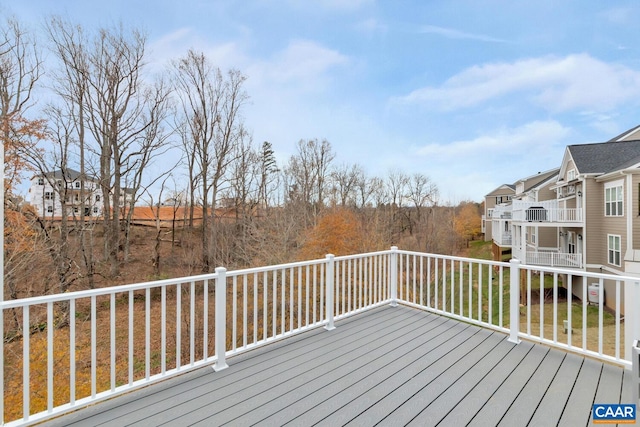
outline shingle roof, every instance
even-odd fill
[[[64,176],[62,170],[58,170],[51,172],[49,172],[39,175],[55,179],[61,179],[65,178],[74,181],[81,177],[81,173],[78,171],[70,168],[66,168]],[[85,174],[88,180],[98,181],[92,176]]]
[[[559,174],[560,168],[556,168],[545,172],[540,172],[536,175],[520,180],[525,182],[526,186],[524,189],[525,193],[538,186],[542,183],[547,182],[551,178],[555,177]]]
[[[625,169],[634,165],[640,163],[640,140],[635,140],[631,141],[624,141],[574,145],[567,146],[580,174],[605,174],[617,170]]]
[[[615,142],[621,139],[630,135],[639,129],[640,129],[640,125],[637,126],[626,131],[616,136],[608,141],[609,142]]]

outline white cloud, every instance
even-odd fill
[[[322,88],[328,78],[328,71],[335,67],[347,65],[350,59],[340,53],[309,40],[294,40],[283,50],[275,54],[270,60],[257,62],[251,65],[247,71],[252,80],[259,84],[266,84],[270,86],[274,84],[286,86],[290,89],[317,90]]]
[[[374,18],[370,18],[359,22],[355,25],[355,29],[366,34],[372,34],[380,32],[387,32],[388,28],[386,25],[380,22]]]
[[[451,142],[446,144],[438,143],[431,143],[416,149],[417,154],[423,156],[436,157],[443,160],[448,159],[462,161],[466,159],[477,160],[477,155],[485,155],[489,153],[503,153],[510,150],[517,156],[521,157],[528,152],[533,151],[544,152],[548,147],[556,145],[569,135],[571,131],[552,119],[548,121],[535,121],[516,128],[506,128],[500,129],[491,134],[482,135],[472,139]]]
[[[156,69],[161,69],[171,60],[184,57],[189,49],[201,52],[205,54],[212,64],[222,69],[227,69],[234,68],[241,69],[245,67],[249,60],[244,53],[243,44],[243,40],[232,41],[212,42],[205,39],[190,27],[183,27],[166,34],[150,43],[150,49],[152,56],[151,66]]]
[[[522,60],[511,63],[495,63],[473,66],[450,78],[441,87],[427,87],[415,90],[409,94],[395,101],[403,103],[432,105],[437,108],[448,110],[476,106],[484,102],[518,92],[527,92],[529,101],[537,104],[550,111],[563,111],[587,109],[601,111],[606,111],[626,102],[636,102],[640,97],[640,71],[616,64],[607,63],[594,58],[587,54],[576,54],[561,58],[550,56]]]
[[[430,25],[425,25],[420,28],[419,32],[422,33],[434,34],[442,36],[447,38],[454,39],[466,39],[487,42],[501,43],[505,43],[508,41],[501,39],[485,35],[469,33],[461,31],[454,29]]]
[[[420,163],[425,171],[442,189],[441,195],[450,201],[473,200],[482,200],[482,196],[502,184],[513,182],[517,179],[559,166],[566,144],[566,139],[572,134],[571,130],[552,120],[531,122],[515,128],[502,128],[470,139],[455,141],[448,143],[432,143],[415,148],[413,157],[407,160],[412,163]]]

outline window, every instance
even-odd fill
[[[605,187],[605,216],[623,216],[623,188],[621,183],[618,185],[613,185]]]
[[[535,227],[531,229],[531,243],[536,244],[537,236],[537,230]]]
[[[78,181],[77,180],[74,184],[75,188],[79,188],[81,187],[81,183]]]
[[[59,187],[63,186],[62,185],[62,181],[61,180],[57,180],[56,183],[58,186]]]
[[[96,195],[95,197],[95,201],[98,202],[100,202],[100,195]]]
[[[618,235],[608,235],[608,263],[613,265],[620,266],[621,264],[621,237]]]
[[[570,181],[575,180],[575,169],[570,169],[572,170],[567,171],[567,181]]]
[[[93,207],[93,213],[98,213],[98,208],[97,207]]]
[[[42,186],[43,184],[44,186],[44,178],[38,178],[37,184]]]
[[[45,192],[44,195],[44,199],[47,200],[53,200],[54,198],[54,193],[52,192]]]
[[[49,205],[48,207],[47,205],[47,213],[53,213],[53,206]]]
[[[74,200],[75,202],[79,202],[80,200],[79,194],[75,194],[74,196]]]
[[[506,203],[512,199],[512,196],[508,195],[510,196],[496,196],[496,204]]]

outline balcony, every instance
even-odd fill
[[[546,252],[541,252],[527,251],[525,257],[525,263],[529,265],[536,265],[553,267],[572,268],[583,268],[582,258],[582,254],[570,253]]]
[[[640,318],[632,309],[640,304],[640,280],[636,278],[521,265],[516,261],[507,263],[392,250],[235,271],[218,268],[214,274],[3,302],[5,336],[25,331],[20,340],[3,343],[3,354],[21,355],[23,362],[19,373],[5,369],[2,393],[4,422],[11,426],[49,420],[50,425],[145,424],[179,423],[211,425],[284,424],[433,425],[559,423],[570,425],[588,425],[593,403],[637,403],[637,380],[630,373],[633,337],[640,336]],[[566,275],[569,286],[577,281],[608,283],[618,290],[607,297],[616,309],[614,315],[604,309],[604,297],[587,311],[587,298],[558,300],[558,275]],[[536,280],[535,274],[553,278],[550,303],[535,302],[531,292],[548,292],[548,280]],[[68,313],[69,327],[49,328],[62,313]],[[45,377],[46,387],[34,391],[30,378]],[[524,304],[520,299],[520,288],[527,289]],[[16,409],[20,415],[11,417],[5,414]],[[623,323],[620,312],[624,306],[627,314]],[[60,418],[50,418],[76,410]]]
[[[583,208],[559,208],[557,200],[548,200],[550,201],[537,202],[513,201],[512,218],[514,222],[535,223],[569,223],[574,224],[583,222]]]
[[[511,232],[498,232],[494,231],[493,234],[493,240],[496,245],[503,247],[508,247],[512,245],[512,237]]]

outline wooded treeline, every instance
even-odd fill
[[[5,299],[124,283],[141,279],[131,273],[151,264],[154,277],[210,272],[221,265],[231,268],[281,263],[298,259],[385,249],[394,244],[404,249],[454,254],[480,232],[480,206],[469,201],[453,207],[439,204],[437,185],[428,178],[428,163],[424,173],[408,174],[397,168],[380,177],[367,175],[364,165],[339,163],[335,147],[326,139],[299,139],[294,155],[279,163],[271,142],[256,142],[242,115],[250,95],[244,90],[247,77],[239,69],[220,70],[204,53],[192,50],[169,62],[162,72],[153,73],[148,64],[147,37],[141,30],[121,25],[94,29],[51,16],[40,31],[28,31],[15,19],[4,19],[0,43],[0,127],[5,156]],[[60,185],[49,178],[65,214],[60,218],[41,218],[15,193],[19,180],[59,169],[64,177]],[[158,219],[156,229],[142,231],[131,226],[135,206],[147,205],[159,216],[160,207],[184,208],[186,225],[178,230],[162,230]],[[84,186],[94,177],[104,204],[104,215],[97,217],[86,214],[92,192]],[[79,171],[81,190],[71,188],[73,171]],[[75,203],[69,202],[71,193],[84,195]]]

